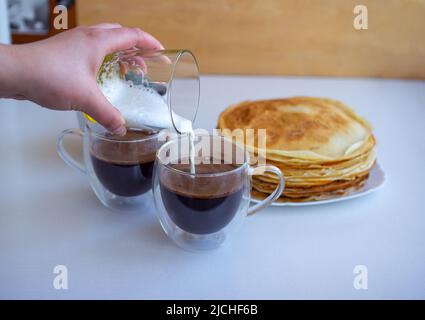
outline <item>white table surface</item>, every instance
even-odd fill
[[[262,77],[223,77],[209,76],[202,78],[202,95],[197,127],[213,128],[219,112],[228,105],[246,99],[269,98],[298,95],[324,96],[340,99],[350,105],[372,122],[379,144],[379,160],[387,174],[387,182],[384,188],[366,197],[339,203],[308,207],[273,207],[247,219],[230,246],[202,254],[186,252],[174,246],[167,238],[156,219],[153,206],[144,213],[116,213],[103,207],[92,192],[85,178],[62,162],[55,152],[56,135],[62,130],[77,125],[73,112],[53,112],[26,102],[0,100],[0,298],[79,298],[204,299],[365,298],[425,298],[425,169],[425,82],[393,80]],[[366,265],[368,269],[368,290],[356,290],[353,286],[353,268],[357,265]],[[56,290],[53,286],[55,265],[65,265],[68,269],[68,290]],[[81,150],[78,140],[70,142],[74,154]]]

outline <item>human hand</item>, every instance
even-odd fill
[[[124,120],[119,111],[110,104],[97,86],[96,77],[99,68],[105,56],[110,53],[135,47],[150,49],[164,49],[159,41],[152,36],[136,28],[124,28],[117,24],[101,24],[95,26],[75,28],[45,40],[23,45],[7,46],[0,46],[0,55],[3,61],[0,66],[6,79],[0,74],[0,96],[30,100],[44,107],[57,110],[72,110],[83,111],[113,133],[120,135],[124,135],[126,131]]]

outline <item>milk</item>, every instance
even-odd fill
[[[137,85],[120,77],[118,72],[113,72],[109,74],[101,76],[99,83],[99,87],[109,102],[120,111],[126,123],[126,126],[130,128],[136,128],[144,130],[157,130],[171,128],[173,127],[168,105],[164,97],[159,94],[156,90],[144,85]],[[193,126],[191,121],[173,113],[174,124],[180,133],[188,134],[189,140],[189,155],[191,167],[191,173],[195,173],[195,159],[194,136]]]

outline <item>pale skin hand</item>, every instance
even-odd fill
[[[112,132],[119,135],[124,135],[126,131],[124,120],[119,111],[110,104],[99,89],[96,82],[96,74],[105,56],[110,53],[135,47],[149,49],[164,49],[159,41],[152,36],[136,28],[124,28],[117,24],[101,24],[96,26],[86,27],[79,27],[39,42],[29,44],[8,46],[0,44],[0,98],[28,99],[48,109],[63,110],[78,110],[86,113]]]

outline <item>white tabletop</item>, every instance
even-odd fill
[[[0,100],[0,254],[0,298],[61,298],[222,299],[343,298],[425,298],[425,211],[424,207],[425,111],[425,82],[389,80],[264,77],[202,77],[202,95],[197,127],[213,128],[216,124],[218,113],[228,105],[242,100],[300,95],[322,96],[340,99],[353,107],[373,124],[379,145],[379,160],[387,174],[387,182],[384,188],[366,197],[339,203],[307,207],[271,207],[247,219],[230,246],[206,253],[190,253],[177,248],[167,238],[156,219],[153,206],[144,213],[116,213],[103,207],[92,192],[84,176],[68,167],[57,155],[55,149],[56,136],[62,130],[77,125],[74,113],[49,111],[27,102]],[[355,265],[366,265],[368,272],[368,290],[356,290],[353,285]],[[53,285],[55,265],[65,265],[68,270],[68,290],[56,290]],[[74,153],[80,153],[80,143],[76,140],[70,143]]]

